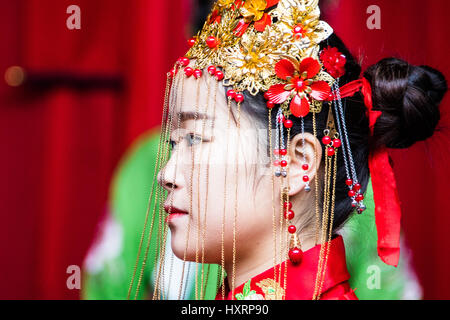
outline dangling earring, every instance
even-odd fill
[[[357,213],[360,214],[367,208],[363,202],[364,197],[361,191],[361,185],[358,181],[349,141],[347,131],[344,113],[340,91],[339,78],[338,78],[333,85],[333,92],[336,98],[333,102],[335,110],[338,130],[339,131],[339,135],[342,139],[343,158],[344,160],[347,179],[345,184],[349,187],[348,195],[352,200],[352,206],[357,208]]]
[[[287,173],[286,168],[288,164],[286,159],[287,155],[287,151],[284,140],[284,123],[286,122],[281,107],[278,111],[276,119],[276,137],[274,152],[273,150],[275,156],[274,165],[276,167],[275,174],[276,178],[281,176],[286,177]]]
[[[301,125],[302,141],[302,145],[303,161],[302,168],[304,171],[308,171],[309,167],[309,165],[306,160],[306,156],[305,151],[306,153],[305,146],[305,139],[304,134],[305,136],[304,121],[304,117],[301,117]],[[309,176],[307,175],[305,175],[303,176],[303,180],[306,184],[305,189],[306,192],[310,192],[311,190],[311,188],[309,184],[310,180]]]
[[[297,264],[301,263],[303,256],[303,252],[301,248],[300,242],[298,238],[296,226],[291,223],[288,227],[288,231],[290,235],[289,250],[288,255],[290,260],[293,264]],[[285,217],[287,221],[292,221],[296,214],[292,211],[292,203],[287,201],[284,204]]]

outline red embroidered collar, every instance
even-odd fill
[[[233,300],[275,300],[280,299],[284,293],[285,266],[287,263],[286,300],[311,300],[313,296],[314,292],[319,258],[321,245],[318,245],[306,251],[305,250],[302,262],[297,265],[292,264],[290,260],[265,271],[237,287],[234,291],[235,296]],[[350,276],[347,269],[345,254],[345,248],[342,236],[338,236],[331,241],[328,261],[321,293],[321,299],[343,299],[348,300],[357,298],[348,283]],[[232,292],[226,285],[225,296],[227,300],[232,300]],[[222,300],[222,295],[220,287],[216,300]],[[277,279],[273,279],[275,271],[277,274]],[[281,280],[279,275],[281,267]]]

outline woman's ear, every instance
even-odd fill
[[[303,134],[298,134],[291,140],[289,152],[289,188],[290,186],[289,196],[293,196],[304,190],[306,183],[303,179],[304,176],[308,176],[310,185],[316,177],[321,164],[322,154],[322,146],[318,139],[310,133],[306,132]],[[302,166],[307,165],[306,169]],[[303,143],[303,137],[304,139],[304,146]]]

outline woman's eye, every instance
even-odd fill
[[[174,140],[165,140],[167,141],[169,145],[171,150],[175,149],[175,148],[177,144]]]
[[[192,146],[198,144],[202,142],[202,138],[199,136],[191,133],[186,135],[186,139],[188,143],[189,146]]]

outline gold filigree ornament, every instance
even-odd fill
[[[257,283],[256,285],[261,288],[264,294],[265,298],[265,300],[282,300],[285,294],[285,291],[278,282],[273,279],[269,278],[267,278]]]
[[[274,65],[282,59],[288,58],[300,61],[308,57],[315,58],[320,64],[322,69],[317,76],[331,85],[335,80],[324,70],[319,58],[319,43],[326,39],[332,34],[333,30],[326,22],[320,21],[320,11],[317,0],[234,0],[219,0],[214,6],[212,11],[200,32],[194,37],[195,41],[186,55],[191,61],[193,69],[204,69],[212,66],[223,69],[224,86],[230,86],[237,92],[242,92],[246,90],[253,95],[266,91],[273,85],[284,83],[283,79],[277,78]],[[311,100],[311,112],[320,112],[322,102]]]

